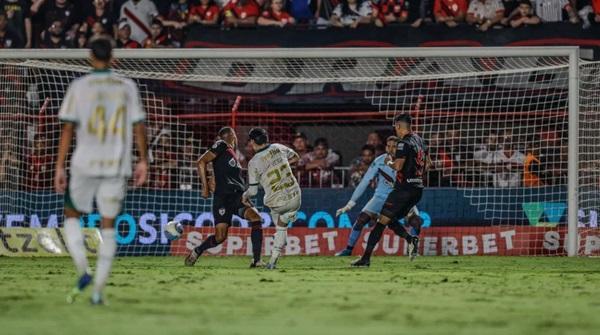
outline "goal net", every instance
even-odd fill
[[[151,163],[149,181],[143,188],[129,190],[123,213],[117,220],[119,255],[182,255],[204,238],[212,224],[211,201],[200,198],[195,161],[214,141],[218,128],[231,124],[238,132],[240,157],[246,161],[251,155],[245,146],[247,130],[257,125],[267,129],[273,141],[291,145],[296,139],[325,137],[341,163],[328,170],[306,171],[300,166],[295,173],[311,199],[304,199],[304,206],[313,211],[336,189],[342,192],[356,184],[348,167],[371,131],[391,136],[390,120],[396,113],[411,112],[416,130],[428,143],[433,164],[427,176],[428,191],[420,205],[431,213],[431,226],[423,230],[422,254],[448,254],[567,255],[568,233],[578,233],[570,254],[590,255],[600,253],[597,219],[600,181],[598,145],[600,65],[592,63],[578,64],[575,49],[425,49],[337,50],[169,50],[117,51],[114,70],[137,81],[146,108]],[[3,52],[0,56],[0,138],[2,148],[0,167],[0,227],[61,227],[63,196],[53,191],[54,166],[60,128],[57,113],[70,81],[90,71],[85,50],[70,51]],[[236,217],[230,241],[212,252],[216,254],[249,254],[251,249],[246,221]],[[187,235],[181,240],[169,243],[162,229],[170,219],[184,222]],[[82,220],[87,227],[98,226],[99,216],[91,213]],[[268,210],[263,209],[264,227],[271,226]],[[461,206],[453,206],[447,197],[452,195]],[[349,227],[337,221],[333,227]],[[267,254],[270,239],[265,240]]]

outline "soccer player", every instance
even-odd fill
[[[246,188],[241,175],[242,168],[235,151],[237,143],[237,138],[234,130],[229,127],[224,127],[218,132],[219,140],[201,156],[198,162],[198,168],[202,190],[202,197],[206,199],[211,195],[207,175],[207,163],[213,162],[215,184],[212,210],[215,222],[215,234],[210,236],[188,254],[185,260],[185,265],[193,266],[199,257],[206,250],[217,246],[224,242],[227,237],[230,224],[234,213],[248,220],[251,226],[251,237],[253,257],[250,268],[264,266],[261,260],[262,240],[262,220],[257,210],[250,203],[244,204],[242,200],[242,195]]]
[[[370,222],[376,220],[382,209],[385,201],[390,192],[392,191],[396,172],[386,163],[395,153],[399,139],[395,136],[389,136],[386,142],[386,153],[379,156],[375,159],[356,188],[347,204],[336,211],[336,217],[350,210],[356,205],[356,201],[360,198],[373,179],[377,177],[377,185],[373,196],[362,209],[353,225],[351,234],[348,240],[347,247],[336,254],[336,256],[350,256],[364,226]],[[420,229],[422,222],[417,207],[413,206],[405,219],[406,223],[412,226],[416,235],[419,235]]]
[[[141,186],[146,180],[148,165],[147,161],[146,130],[143,122],[145,117],[138,88],[132,80],[120,77],[110,71],[112,56],[112,41],[102,38],[91,41],[91,62],[93,69],[91,73],[73,81],[66,94],[59,112],[59,118],[64,123],[60,140],[55,176],[55,190],[60,193],[65,192],[65,217],[64,230],[66,237],[66,243],[80,277],[76,286],[66,299],[71,302],[90,284],[92,279],[85,253],[84,238],[80,225],[80,214],[91,212],[95,201],[101,217],[101,232],[102,241],[98,249],[98,256],[91,304],[104,304],[103,292],[116,250],[114,223],[116,216],[121,212],[128,178],[131,174],[132,156],[131,150],[134,133],[139,156],[134,173],[134,186]],[[76,145],[71,161],[69,182],[67,188],[67,175],[65,171],[65,161],[75,132],[76,134]]]
[[[386,163],[396,171],[396,176],[393,189],[387,197],[377,223],[371,232],[363,256],[352,263],[352,266],[369,266],[372,252],[379,241],[386,226],[390,227],[395,233],[407,239],[411,261],[416,256],[419,238],[408,234],[406,230],[397,222],[397,218],[406,216],[409,212],[421,199],[423,190],[423,176],[425,171],[427,159],[427,149],[423,139],[411,131],[411,117],[407,114],[399,114],[394,119],[394,126],[396,134],[400,139],[398,143],[394,159]]]
[[[248,168],[249,180],[249,187],[243,196],[243,202],[250,203],[249,199],[257,194],[259,182],[265,191],[264,204],[271,209],[271,214],[276,227],[273,250],[267,269],[275,269],[279,257],[286,243],[288,223],[295,221],[297,212],[301,205],[301,191],[298,183],[292,172],[290,165],[298,161],[300,157],[295,151],[281,144],[269,144],[267,132],[263,129],[253,128],[249,133],[250,143],[255,153],[254,157],[250,160]]]

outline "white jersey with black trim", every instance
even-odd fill
[[[271,144],[266,147],[255,154],[255,155],[250,161],[248,167],[248,176],[250,188],[256,187],[259,183],[265,191],[264,204],[271,208],[282,206],[292,199],[300,196],[300,187],[293,173],[288,160],[298,155],[292,149],[280,144]]]
[[[71,160],[71,169],[82,175],[94,177],[126,177],[131,175],[132,167],[133,125],[144,120],[145,116],[137,86],[132,80],[118,76],[108,70],[95,71],[72,82],[66,94],[59,112],[60,121],[76,123],[76,147]]]

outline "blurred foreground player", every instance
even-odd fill
[[[145,117],[138,88],[132,80],[120,77],[109,71],[112,58],[112,40],[101,38],[91,42],[91,61],[93,72],[75,80],[68,89],[59,113],[59,118],[64,124],[60,140],[55,176],[55,190],[60,193],[65,192],[65,217],[64,230],[68,249],[80,276],[78,283],[66,299],[71,303],[89,285],[92,279],[85,252],[84,238],[80,225],[80,217],[82,213],[90,213],[93,209],[94,199],[101,217],[101,234],[102,240],[98,249],[98,256],[91,304],[104,304],[103,291],[110,272],[116,249],[114,222],[117,215],[121,212],[127,185],[127,179],[131,175],[133,135],[135,134],[136,143],[140,159],[136,165],[134,173],[134,186],[141,186],[146,180],[148,165],[147,161],[146,130],[143,122]],[[76,145],[71,161],[69,182],[67,188],[67,176],[65,170],[65,162],[74,133],[76,133]]]
[[[188,254],[185,260],[185,265],[193,266],[201,254],[208,249],[216,247],[225,241],[234,214],[245,218],[251,224],[251,237],[253,257],[250,267],[260,267],[265,265],[261,262],[262,238],[262,220],[257,210],[249,203],[245,205],[242,201],[242,195],[246,188],[241,175],[242,169],[235,150],[237,143],[237,138],[234,130],[229,127],[224,127],[218,132],[219,140],[201,156],[198,162],[198,167],[202,190],[202,197],[206,199],[210,197],[210,190],[207,175],[207,164],[212,162],[214,171],[215,187],[212,209],[215,223],[215,234],[210,236]]]
[[[397,146],[394,160],[390,160],[387,164],[397,172],[392,192],[388,195],[376,225],[372,230],[368,239],[367,246],[362,257],[353,262],[351,266],[369,266],[371,255],[384,230],[387,225],[397,234],[405,238],[408,242],[409,255],[412,259],[416,256],[419,238],[408,234],[404,228],[397,222],[397,218],[406,216],[409,212],[421,199],[424,186],[423,180],[427,159],[426,145],[421,137],[411,131],[411,117],[407,114],[400,114],[394,118],[394,126],[396,134],[400,139]]]
[[[353,225],[351,233],[348,240],[347,247],[336,254],[336,256],[350,256],[357,241],[361,234],[363,227],[371,221],[376,221],[382,209],[387,197],[393,189],[396,171],[386,163],[394,156],[399,139],[395,136],[389,136],[386,142],[386,153],[379,156],[375,159],[356,188],[347,204],[336,211],[336,217],[352,209],[363,194],[373,179],[376,179],[377,185],[373,196],[362,209]],[[418,237],[422,223],[417,207],[413,206],[404,221],[409,225],[413,227],[413,231]]]
[[[249,132],[249,139],[255,153],[254,157],[250,160],[248,168],[249,189],[243,195],[244,203],[250,203],[249,199],[257,194],[259,183],[265,191],[264,204],[271,209],[271,215],[276,226],[276,232],[274,236],[274,244],[271,259],[267,265],[267,269],[275,269],[278,259],[286,244],[288,225],[296,220],[296,216],[301,204],[301,192],[300,187],[292,172],[290,165],[298,161],[299,157],[295,151],[281,144],[269,144],[267,132],[263,129],[255,128]]]

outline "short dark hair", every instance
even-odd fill
[[[375,147],[371,145],[370,145],[366,144],[368,145],[363,145],[362,149],[361,147],[361,152],[367,150],[372,151],[370,152],[375,153]]]
[[[316,147],[320,145],[324,146],[328,148],[329,148],[329,146],[328,142],[326,138],[320,137],[315,140],[314,146]]]
[[[228,126],[221,128],[218,132],[218,136],[221,137],[227,134],[232,133],[234,132],[233,128],[232,128]]]
[[[252,128],[249,133],[249,139],[253,140],[257,145],[262,145],[267,143],[268,141],[268,135],[266,130],[261,128]]]
[[[412,120],[411,116],[407,113],[403,113],[395,116],[393,120],[394,125],[401,122],[406,123],[409,125],[411,124]]]
[[[530,7],[532,7],[531,2],[528,0],[520,0],[518,4],[521,5],[526,5]]]
[[[90,46],[91,52],[94,58],[100,61],[109,62],[112,57],[112,48],[113,50],[112,41],[108,38],[104,37],[100,37],[95,39],[90,42]]]

